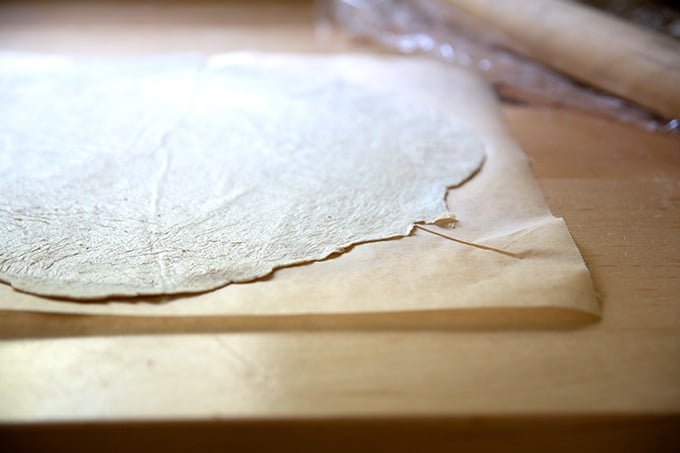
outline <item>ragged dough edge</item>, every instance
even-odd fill
[[[0,282],[8,284],[15,290],[50,298],[81,301],[103,301],[116,298],[133,298],[141,296],[176,295],[185,295],[205,293],[236,283],[248,283],[269,278],[279,269],[297,266],[325,260],[335,255],[348,253],[354,247],[369,243],[392,240],[410,236],[418,224],[433,225],[441,222],[452,223],[456,221],[454,213],[449,210],[446,201],[449,191],[460,187],[473,178],[482,168],[486,159],[485,145],[479,141],[482,146],[480,160],[467,177],[458,183],[443,188],[440,205],[437,209],[442,213],[434,217],[418,219],[411,221],[404,231],[386,235],[381,235],[368,238],[325,250],[319,255],[301,260],[295,260],[279,265],[269,267],[251,278],[229,280],[225,278],[218,283],[210,285],[199,283],[207,280],[201,280],[195,285],[179,286],[172,290],[164,290],[159,292],[158,289],[144,290],[131,290],[123,285],[120,290],[108,291],[104,295],[99,285],[81,285],[78,281],[62,282],[56,286],[52,279],[9,277],[0,272]],[[201,276],[192,275],[191,279],[198,280]],[[110,287],[116,286],[109,283]]]
[[[76,281],[62,283],[54,286],[52,279],[34,279],[18,278],[8,279],[0,274],[0,281],[10,285],[13,289],[28,293],[55,298],[61,298],[73,300],[104,300],[112,298],[131,298],[141,296],[196,294],[215,290],[231,284],[255,282],[269,277],[279,269],[312,263],[325,260],[335,255],[347,253],[354,247],[369,243],[398,239],[411,235],[418,224],[435,224],[442,221],[455,221],[455,217],[450,214],[427,220],[416,220],[402,233],[397,233],[386,236],[382,235],[351,243],[327,250],[317,256],[301,260],[295,260],[281,265],[268,267],[265,271],[251,278],[227,280],[213,285],[201,284],[190,286],[179,287],[175,290],[165,290],[161,292],[157,290],[141,291],[134,291],[126,290],[124,284],[120,291],[110,291],[109,294],[103,295],[101,289],[89,289],[93,285],[83,285]],[[193,275],[193,279],[198,280],[201,276]]]

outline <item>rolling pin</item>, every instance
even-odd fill
[[[578,80],[638,103],[667,118],[680,118],[680,44],[674,39],[616,18],[608,14],[571,1],[561,0],[446,0],[450,5],[501,32],[511,43],[510,47],[521,52]]]

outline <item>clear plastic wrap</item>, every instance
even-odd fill
[[[513,51],[513,43],[496,31],[477,23],[474,18],[439,0],[321,0],[319,11],[319,22],[321,26],[338,25],[352,37],[370,40],[402,53],[409,54],[418,53],[430,55],[444,61],[474,70],[495,86],[497,91],[504,99],[517,102],[529,102],[535,105],[560,106],[581,110],[623,122],[635,124],[649,130],[662,130],[678,133],[680,126],[677,120],[665,121],[644,109],[619,98],[580,84],[538,62]]]

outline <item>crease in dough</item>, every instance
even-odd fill
[[[444,201],[447,190],[465,182],[483,165],[484,144],[441,113],[416,105],[394,93],[380,92],[322,71],[312,74],[294,69],[274,72],[246,63],[212,67],[193,64],[111,61],[94,64],[74,61],[30,73],[13,67],[10,61],[0,65],[1,134],[0,191],[0,279],[21,290],[37,294],[78,299],[199,292],[268,275],[277,268],[319,260],[357,244],[409,235],[417,223],[430,223],[453,218]]]

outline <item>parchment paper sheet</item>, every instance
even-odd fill
[[[439,63],[415,59],[359,56],[312,57],[235,53],[213,56],[210,65],[246,64],[259,65],[274,71],[283,66],[301,71],[331,71],[355,82],[408,96],[416,103],[424,103],[440,110],[476,133],[486,144],[487,159],[480,173],[463,186],[449,192],[446,203],[459,221],[454,228],[426,226],[430,230],[461,240],[477,243],[511,252],[513,256],[449,240],[421,230],[406,238],[358,245],[345,254],[320,262],[277,270],[270,277],[251,283],[233,284],[206,294],[132,299],[102,302],[72,302],[47,299],[14,291],[7,285],[0,285],[0,309],[61,313],[161,316],[186,316],[317,315],[403,312],[475,308],[562,308],[599,315],[600,310],[588,271],[563,221],[552,215],[531,172],[528,161],[500,117],[496,101],[484,83],[471,75]]]

